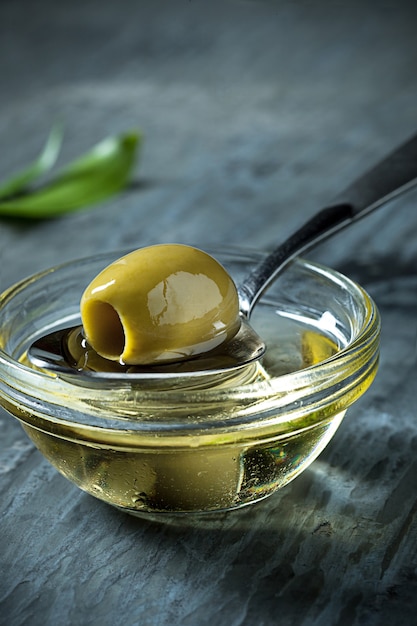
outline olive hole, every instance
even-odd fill
[[[125,336],[123,326],[119,316],[113,306],[105,302],[97,301],[90,304],[91,308],[90,315],[91,319],[94,319],[94,326],[90,329],[89,336],[90,342],[98,353],[108,358],[113,359],[119,358],[124,349],[125,343]]]

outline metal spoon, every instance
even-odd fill
[[[293,258],[338,231],[372,212],[417,184],[417,134],[388,155],[378,164],[355,181],[340,194],[332,204],[317,213],[291,236],[272,251],[248,276],[238,288],[242,325],[237,335],[214,352],[177,363],[140,368],[123,368],[115,365],[112,371],[87,371],[79,364],[83,359],[86,348],[80,327],[58,330],[36,340],[28,349],[28,358],[35,366],[54,371],[65,376],[85,376],[104,379],[147,378],[163,373],[170,377],[197,373],[201,376],[235,371],[258,359],[264,354],[265,344],[248,323],[251,312],[257,301],[277,276]],[[76,354],[68,348],[70,338]]]

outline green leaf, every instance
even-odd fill
[[[137,150],[142,140],[141,135],[137,132],[132,131],[125,134],[108,138],[99,143],[90,151],[66,167],[48,184],[24,196],[0,202],[0,216],[38,219],[54,217],[104,200],[123,189],[129,181],[132,170],[136,160]]]
[[[29,166],[11,178],[0,186],[0,199],[9,198],[25,192],[30,184],[40,176],[52,168],[56,161],[61,147],[63,134],[60,126],[54,126],[51,131],[44,147],[38,158]]]

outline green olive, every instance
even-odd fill
[[[117,260],[106,268],[88,285],[81,298],[81,317],[87,341],[101,357],[131,365],[148,364],[185,359],[212,350],[234,335],[240,326],[238,297],[235,284],[225,269],[210,255],[193,247],[179,244],[167,244],[141,248]]]

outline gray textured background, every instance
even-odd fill
[[[417,129],[417,4],[413,2],[249,1],[133,2],[1,0],[0,13],[0,179],[26,164],[37,155],[54,120],[63,121],[66,132],[61,164],[76,156],[107,135],[140,126],[146,139],[134,183],[125,193],[99,206],[62,218],[32,224],[10,220],[0,221],[1,287],[62,261],[100,251],[171,241],[197,244],[235,244],[264,249],[281,239],[371,164]],[[219,626],[415,624],[417,607],[417,431],[415,402],[417,311],[417,195],[415,191],[316,249],[310,256],[358,279],[376,299],[383,317],[381,368],[374,386],[350,412],[328,448],[309,470],[277,495],[251,509],[227,517],[214,527],[175,528],[132,519],[80,492],[52,469],[25,437],[18,423],[0,409],[0,623],[7,625],[201,625],[215,623]]]

